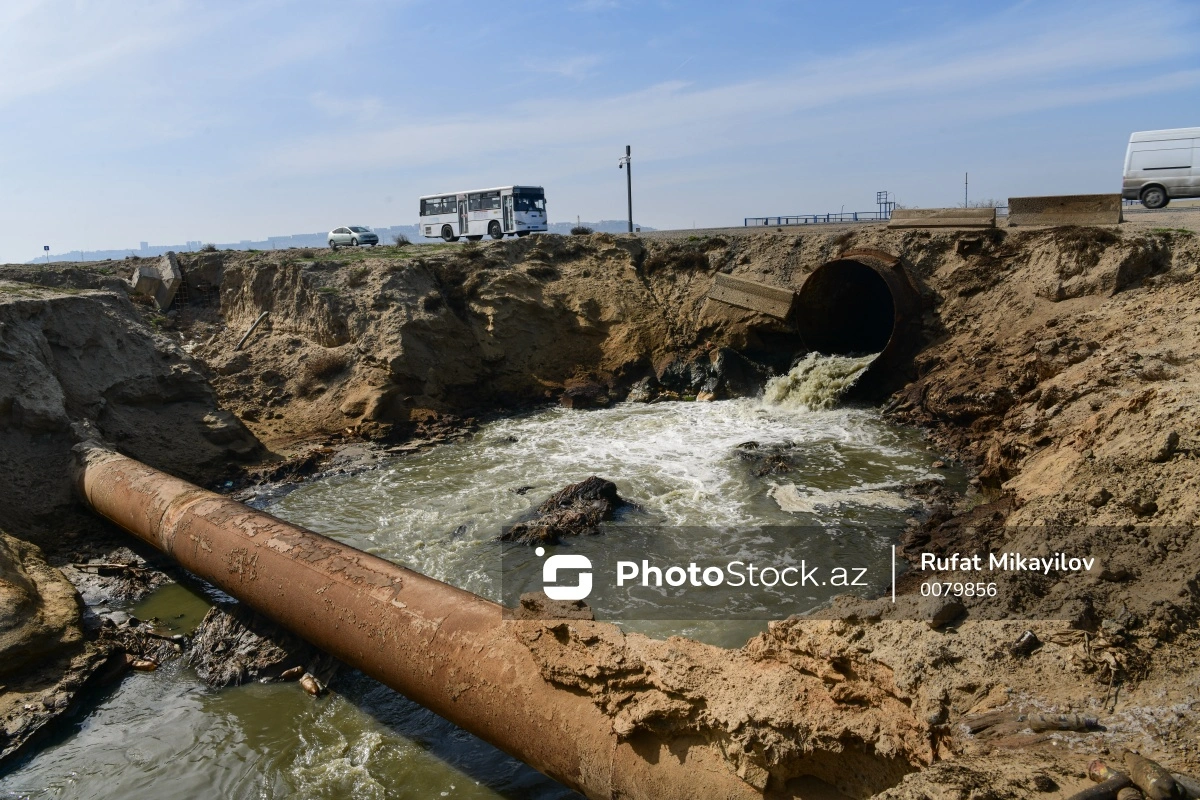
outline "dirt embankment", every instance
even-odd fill
[[[1200,767],[1193,705],[1200,683],[1194,655],[1200,563],[1196,545],[1197,325],[1200,321],[1200,245],[1187,233],[1081,229],[975,232],[898,232],[865,226],[855,231],[778,233],[648,243],[631,237],[539,238],[492,244],[341,253],[201,254],[182,257],[189,301],[170,316],[136,307],[163,335],[151,333],[124,298],[56,293],[60,301],[89,304],[82,317],[119,318],[120,323],[74,340],[51,324],[65,345],[47,344],[63,403],[10,400],[0,436],[16,436],[28,453],[70,446],[69,424],[78,414],[125,451],[166,470],[205,481],[226,458],[252,456],[253,440],[242,433],[214,442],[208,416],[217,415],[217,439],[241,428],[215,409],[224,403],[274,452],[287,454],[309,439],[394,439],[442,431],[462,417],[570,397],[619,398],[643,378],[695,393],[726,346],[767,364],[800,346],[795,336],[768,319],[704,300],[717,270],[795,290],[815,267],[852,247],[871,247],[898,255],[923,293],[926,342],[908,375],[896,375],[888,414],[927,429],[946,452],[965,461],[978,475],[965,497],[935,491],[929,518],[914,521],[904,543],[908,554],[1013,550],[1096,554],[1102,567],[1082,578],[1053,574],[1003,583],[1004,600],[1025,622],[992,622],[997,604],[968,604],[966,620],[936,629],[865,607],[841,622],[788,620],[733,653],[684,641],[657,642],[582,623],[524,632],[547,679],[592,695],[627,735],[694,736],[719,749],[747,781],[783,795],[819,783],[855,797],[888,786],[887,797],[1064,796],[1081,785],[1088,755],[1128,745],[1192,773]],[[1083,711],[1100,715],[1108,731],[986,741],[957,727],[965,717],[993,709]],[[123,290],[97,269],[20,276],[39,284]],[[120,439],[146,418],[190,421],[169,438]],[[83,369],[66,355],[90,347],[106,386],[63,376]],[[30,514],[8,502],[0,512],[32,529],[54,525],[52,513]],[[122,373],[127,353],[103,345],[114,337],[148,356]],[[1025,651],[1010,647],[1030,627],[1041,645]],[[270,312],[240,351],[236,344],[262,312]],[[19,380],[0,396],[31,396]],[[844,753],[842,761],[810,758],[818,750]]]
[[[237,472],[237,464],[261,459],[265,449],[232,414],[221,408],[201,366],[146,323],[114,279],[108,291],[74,288],[69,283],[102,284],[110,278],[98,272],[73,274],[52,273],[41,277],[67,284],[51,289],[22,282],[0,281],[0,760],[21,750],[54,718],[74,705],[82,688],[124,666],[121,638],[94,627],[85,635],[77,590],[57,567],[85,578],[66,564],[109,553],[124,542],[79,506],[71,480],[71,449],[80,435],[98,435],[126,452],[207,485]],[[92,594],[98,602],[111,596],[111,587]],[[11,538],[5,531],[38,543]]]

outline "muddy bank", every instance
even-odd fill
[[[206,369],[155,328],[121,291],[60,290],[0,281],[0,464],[0,523],[11,532],[31,538],[48,547],[73,526],[86,527],[92,518],[79,515],[69,475],[70,450],[82,431],[90,430],[125,451],[206,485],[237,471],[238,465],[261,459],[265,451],[239,420],[221,406],[206,378]]]
[[[1103,566],[1083,578],[1056,574],[1004,584],[1004,601],[1023,613],[1023,622],[987,621],[996,604],[968,603],[949,627],[888,619],[886,610],[864,608],[843,622],[782,621],[738,652],[627,637],[604,628],[531,629],[525,639],[546,679],[588,694],[629,736],[700,737],[750,783],[786,795],[811,778],[855,797],[884,789],[887,797],[1066,795],[1085,784],[1082,769],[1091,754],[1133,746],[1184,772],[1199,768],[1193,708],[1200,678],[1194,657],[1200,565],[1195,536],[1200,245],[1186,233],[1095,229],[931,233],[864,228],[840,233],[775,233],[657,242],[602,235],[374,252],[187,255],[180,260],[192,292],[172,316],[129,303],[110,275],[88,267],[14,277],[88,292],[74,294],[19,286],[33,306],[10,309],[16,330],[40,330],[46,345],[10,348],[28,374],[50,372],[55,382],[12,381],[0,435],[19,443],[23,485],[2,492],[13,530],[33,537],[58,528],[71,499],[66,485],[30,511],[11,501],[21,489],[53,484],[56,447],[69,447],[71,421],[88,421],[119,448],[158,467],[211,485],[225,463],[263,458],[248,430],[281,456],[308,459],[304,442],[438,440],[478,414],[577,397],[623,399],[631,390],[697,393],[722,347],[761,366],[788,362],[804,345],[776,320],[705,300],[717,271],[796,290],[817,266],[852,247],[871,247],[898,255],[924,299],[923,347],[909,369],[892,376],[888,415],[927,430],[941,448],[975,470],[976,484],[963,496],[933,490],[929,516],[914,519],[903,543],[908,556],[1005,550],[1091,553]],[[992,742],[963,731],[962,719],[993,709],[1084,711],[1098,715],[1106,729]],[[109,320],[81,339],[67,337],[49,309],[56,304],[82,318]],[[847,742],[842,759],[814,759],[806,738],[819,720],[823,737]],[[89,348],[108,384],[101,386],[61,354]],[[62,413],[25,386],[59,386]],[[97,344],[116,339],[141,355],[122,373],[126,357]],[[1027,628],[1041,644],[1027,653],[1012,648]],[[270,312],[240,351],[235,345],[263,312]],[[162,426],[137,427],[143,412]]]

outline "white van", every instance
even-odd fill
[[[1140,200],[1147,209],[1165,208],[1171,198],[1183,198],[1200,197],[1200,127],[1140,132],[1131,134],[1125,162],[1123,188],[1123,198]]]

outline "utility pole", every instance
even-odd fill
[[[633,234],[634,228],[633,224],[632,203],[631,172],[631,146],[626,145],[626,155],[619,160],[618,167],[626,169],[627,183],[628,223],[628,232]]]
[[[969,173],[964,172],[964,209],[969,207],[968,195],[969,179]]]

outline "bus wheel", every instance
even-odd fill
[[[447,242],[455,242],[458,238],[454,233],[452,228],[448,225],[444,225],[441,232],[441,238]]]
[[[488,232],[492,239],[498,240],[504,237],[498,222],[492,221],[489,225]]]
[[[1140,200],[1144,207],[1154,210],[1163,208],[1168,205],[1169,198],[1165,189],[1159,186],[1151,186],[1144,189],[1141,194]]]

